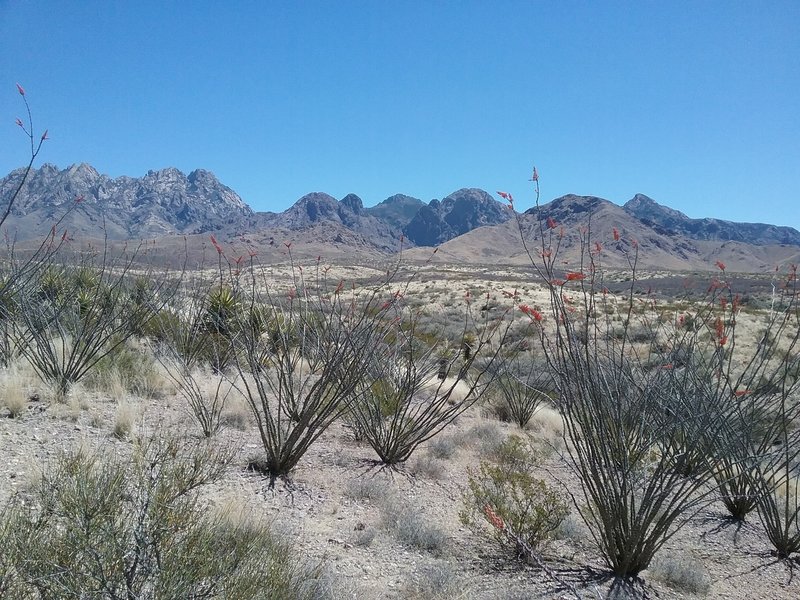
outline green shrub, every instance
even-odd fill
[[[20,598],[156,598],[168,600],[190,598],[220,598],[233,599],[270,598],[291,599],[320,597],[318,570],[302,567],[295,559],[290,545],[261,524],[210,514],[198,494],[199,488],[220,478],[225,467],[218,454],[205,444],[190,448],[173,440],[152,442],[136,448],[130,462],[118,458],[103,460],[98,455],[78,452],[63,456],[27,497],[16,496],[8,506],[0,527],[0,543],[4,549],[0,563],[0,596]]]
[[[484,520],[494,527],[493,533],[499,542],[506,545],[513,539],[515,545],[525,544],[534,549],[552,537],[568,513],[567,502],[550,485],[533,475],[533,470],[539,465],[539,456],[518,436],[510,436],[498,449],[495,462],[481,461],[478,473],[470,472],[468,479],[468,489],[464,495],[465,508],[461,513],[462,522],[473,527],[480,520]],[[525,547],[516,547],[517,552],[525,552]],[[514,536],[507,536],[506,530],[513,531]]]

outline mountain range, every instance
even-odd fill
[[[32,170],[14,205],[6,227],[19,240],[41,238],[57,221],[74,236],[99,237],[105,234],[110,240],[138,239],[214,233],[232,239],[246,235],[274,246],[277,236],[339,248],[340,252],[393,252],[399,247],[401,236],[405,247],[439,247],[438,260],[498,263],[526,262],[527,256],[520,244],[520,228],[532,244],[541,244],[541,226],[548,218],[565,228],[561,247],[565,261],[579,258],[580,228],[590,227],[592,239],[624,243],[636,239],[642,266],[678,269],[706,268],[713,257],[723,257],[740,270],[758,271],[798,257],[800,253],[800,232],[792,228],[766,224],[740,223],[711,218],[692,219],[639,193],[622,206],[594,196],[565,195],[512,219],[513,212],[482,189],[463,188],[442,199],[428,202],[398,193],[369,208],[356,194],[349,194],[340,200],[321,192],[307,194],[282,213],[254,212],[233,190],[221,183],[210,171],[194,170],[187,175],[173,167],[149,172],[141,178],[126,177],[110,178],[84,163],[63,170],[45,163],[41,168]],[[6,205],[25,172],[19,168],[0,180],[0,206]],[[419,258],[430,253],[420,248],[411,252]],[[614,240],[614,229],[622,239]]]

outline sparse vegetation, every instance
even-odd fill
[[[318,572],[304,568],[292,553],[291,547],[262,525],[245,521],[236,522],[208,514],[199,496],[198,489],[222,477],[225,458],[207,446],[187,447],[172,440],[157,440],[136,447],[130,463],[122,458],[101,459],[98,455],[81,451],[62,456],[50,469],[27,498],[18,496],[5,513],[0,537],[4,550],[0,565],[0,591],[7,597],[83,597],[86,593],[106,598],[152,597],[167,598],[318,598],[314,585]]]

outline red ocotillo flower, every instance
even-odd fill
[[[23,87],[18,83],[16,83],[16,87],[18,91],[21,96],[25,96],[25,91]]]
[[[522,312],[527,315],[533,320],[537,322],[542,322],[543,318],[542,314],[537,310],[525,304],[518,305]]]
[[[567,272],[566,277],[567,281],[577,281],[584,280],[585,278],[585,274],[580,272]]]
[[[602,246],[600,242],[595,242],[595,249],[597,254],[600,254],[602,251]]]
[[[613,236],[613,238],[615,241],[619,241],[620,239],[620,235],[618,230],[616,229],[618,228],[613,228],[612,232]]]
[[[534,166],[533,169],[532,177],[531,177],[530,181],[537,182],[538,182],[539,178],[539,175],[536,166]]]
[[[213,234],[211,235],[210,236],[210,240],[215,249],[217,250],[219,254],[223,254],[223,250],[222,247],[218,244],[217,240]]]
[[[557,223],[554,218],[548,216],[547,221],[547,228],[550,229],[555,229],[557,225]]]
[[[24,125],[20,118],[16,118],[15,120],[16,126],[17,124],[20,128],[24,128]]]
[[[500,530],[505,530],[505,524],[503,520],[494,510],[489,504],[486,504],[483,509],[487,519],[491,524],[491,525]]]
[[[715,263],[715,264],[720,270],[724,272],[726,268],[726,266],[722,261],[718,260]]]
[[[49,139],[48,134],[48,130],[45,130],[43,134],[41,136],[41,141],[44,141]]]

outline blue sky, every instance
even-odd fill
[[[185,171],[208,168],[257,210],[283,210],[305,193],[324,190],[338,198],[354,191],[370,206],[397,192],[431,200],[465,187],[512,191],[522,209],[534,201],[528,178],[534,162],[540,171],[543,201],[568,193],[597,195],[621,204],[640,192],[693,217],[713,216],[735,220],[771,222],[800,228],[798,186],[800,167],[800,2],[572,2],[343,1],[339,2],[83,2],[0,0],[0,174],[22,165],[26,159],[25,140],[13,121],[24,112],[14,83],[25,85],[37,128],[49,128],[50,138],[39,159],[61,167],[85,161],[111,176],[142,176],[147,170],[173,166]]]

